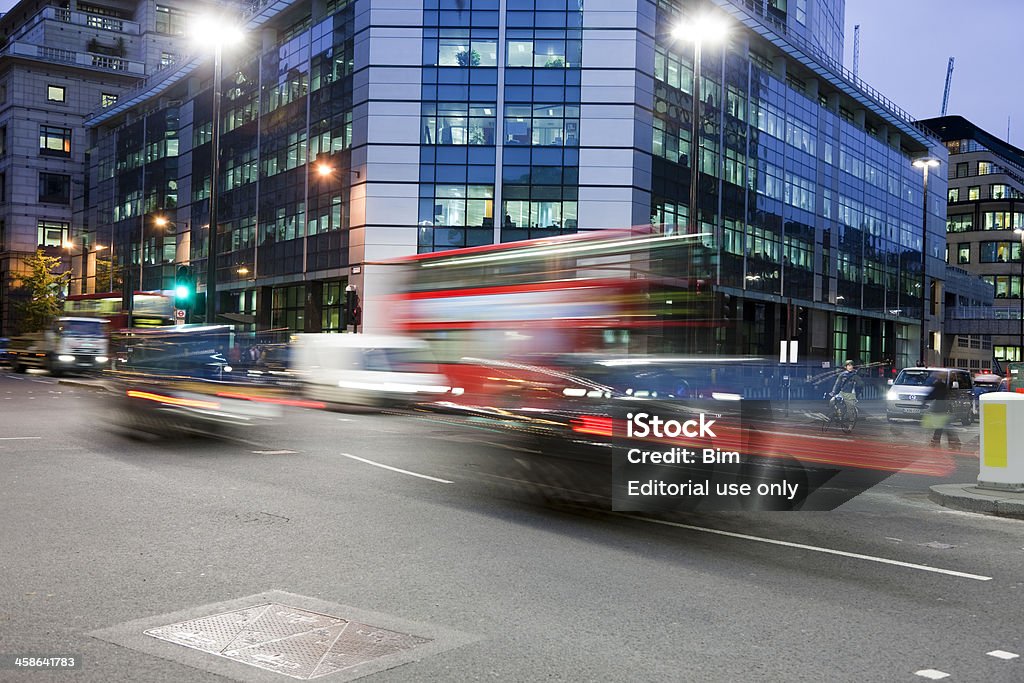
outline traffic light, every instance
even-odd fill
[[[176,272],[174,292],[174,304],[176,309],[191,310],[195,303],[195,297],[196,291],[195,282],[190,267],[182,265],[177,268]]]
[[[344,312],[345,316],[344,327],[347,329],[349,325],[355,326],[357,331],[361,321],[361,310],[359,304],[359,297],[355,285],[347,285],[345,292],[345,301]]]
[[[721,313],[721,318],[724,320],[732,320],[735,314],[735,298],[729,294],[722,294]]]
[[[802,335],[806,326],[807,308],[802,306],[797,306],[796,309],[795,325],[794,330],[794,336],[798,337]]]

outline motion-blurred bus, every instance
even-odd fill
[[[64,304],[64,315],[85,318],[103,318],[110,322],[109,329],[114,330],[129,328],[151,328],[175,325],[173,296],[170,292],[154,291],[135,291],[133,301],[133,310],[130,316],[122,310],[123,297],[121,292],[107,292],[71,295],[66,298]]]
[[[684,352],[714,352],[725,322],[716,313],[716,295],[711,288],[715,265],[703,242],[707,234],[665,234],[648,229],[600,230],[565,236],[423,254],[367,266],[367,276],[386,283],[387,291],[364,306],[364,331],[414,335],[429,342],[438,363],[453,385],[464,390],[465,401],[495,402],[498,397],[512,393],[521,401],[524,394],[515,387],[525,377],[508,369],[498,378],[493,361],[520,363],[524,373],[527,366],[549,366],[544,360],[569,354],[598,354],[609,355]]]

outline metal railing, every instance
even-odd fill
[[[937,134],[919,123],[914,117],[855,75],[839,62],[823,51],[820,47],[797,34],[789,33],[783,22],[776,18],[757,11],[760,6],[750,2],[739,3],[728,0],[714,0],[719,7],[726,10],[736,8],[760,24],[782,42],[788,42],[835,77],[863,93],[893,116],[916,129],[926,137],[936,141],[940,140]]]
[[[1019,320],[1021,316],[1019,308],[1015,307],[973,306],[958,306],[952,308],[952,314],[949,318],[963,320]]]

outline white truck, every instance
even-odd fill
[[[22,373],[32,367],[48,370],[54,377],[68,372],[101,370],[108,365],[108,321],[100,318],[63,317],[56,320],[50,328],[44,331],[12,338],[9,347],[10,361],[15,372]]]

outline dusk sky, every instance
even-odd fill
[[[844,63],[852,70],[854,25],[860,24],[860,44],[859,77],[916,118],[940,116],[948,59],[953,55],[955,62],[947,114],[963,116],[1000,139],[1006,139],[1008,115],[1010,119],[1010,143],[1024,148],[1024,92],[1017,73],[1021,60],[1020,28],[1024,23],[1024,0],[976,0],[970,4],[959,0],[847,0]]]

